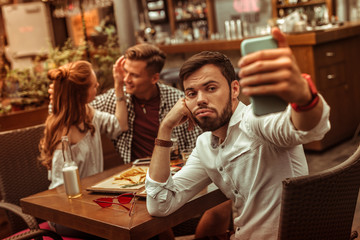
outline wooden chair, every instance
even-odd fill
[[[357,239],[357,232],[352,232],[352,225],[359,192],[360,182],[360,146],[355,153],[342,163],[337,166],[313,175],[290,178],[283,181],[283,190],[278,240],[301,240],[305,239],[310,240],[324,240]]]
[[[47,172],[46,168],[38,164],[37,158],[39,155],[38,145],[44,130],[44,124],[34,126],[21,129],[0,132],[0,200],[0,208],[7,210],[6,211],[12,235],[23,229],[30,228],[30,231],[10,239],[31,239],[37,236],[49,236],[55,239],[62,239],[59,235],[54,232],[49,230],[39,229],[38,220],[31,216],[23,213],[19,205],[20,199],[27,196],[46,190],[47,190],[50,183],[47,179]]]
[[[168,69],[163,69],[160,74],[160,78],[163,83],[180,89],[179,80],[180,82],[179,73],[180,68],[166,68]]]

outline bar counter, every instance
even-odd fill
[[[349,37],[360,34],[360,21],[358,22],[347,22],[340,26],[336,26],[328,29],[322,30],[311,31],[299,33],[295,33],[287,34],[287,39],[290,46],[307,45],[312,45],[324,43],[341,39]],[[207,40],[201,41],[187,42],[179,44],[167,45],[158,45],[165,53],[170,54],[179,53],[198,52],[206,50],[216,51],[233,50],[239,50],[240,44],[245,38],[244,39],[228,40]]]
[[[360,21],[356,22],[347,22],[340,26],[335,26],[328,29],[288,34],[286,36],[290,47],[296,59],[301,72],[310,74],[318,89],[331,108],[330,118],[331,128],[323,140],[304,145],[305,149],[318,151],[322,151],[327,148],[335,145],[353,136],[360,121],[360,94],[357,93],[360,88],[360,69],[357,64],[360,54]],[[204,50],[224,52],[230,59],[235,67],[240,56],[240,44],[243,39],[236,40],[211,40],[170,45],[160,45],[159,47],[169,55],[169,62],[178,67],[185,61],[188,56]]]

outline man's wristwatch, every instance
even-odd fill
[[[117,97],[116,96],[116,101],[121,102],[121,101],[125,101],[126,103],[126,96],[124,95],[125,96]]]
[[[158,146],[165,147],[171,147],[173,146],[173,142],[172,141],[164,140],[156,138],[155,137],[155,141],[154,144]]]
[[[315,85],[312,80],[310,75],[303,73],[302,76],[304,78],[307,80],[311,93],[312,97],[311,101],[307,104],[303,106],[299,106],[295,103],[291,103],[291,107],[297,112],[300,112],[307,111],[315,107],[319,101],[318,91],[317,90]]]

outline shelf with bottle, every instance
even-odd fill
[[[165,4],[164,0],[147,0],[146,6],[147,4],[147,9],[150,11],[162,10],[165,9]]]
[[[297,0],[293,1],[285,0],[272,0],[272,14],[273,18],[283,17],[287,15],[293,11],[300,8],[304,8],[309,11],[313,11],[314,8],[319,6],[322,7],[326,7],[326,8],[328,12],[328,16],[330,17],[335,14],[333,12],[333,7],[332,0]]]
[[[175,16],[177,21],[185,19],[185,20],[189,19],[193,19],[206,18],[207,8],[206,1],[202,0],[195,0],[189,1],[177,0],[175,4]]]
[[[156,11],[148,11],[149,21],[153,23],[157,23],[158,21],[158,23],[165,22],[167,20],[167,16],[165,10],[158,10]]]
[[[185,23],[189,28],[193,28],[193,25],[201,25],[201,29],[204,29],[203,24],[206,23],[206,28],[209,33],[212,33],[216,31],[215,27],[214,10],[214,0],[167,0],[168,11],[171,34],[175,35],[179,28],[184,28]],[[195,32],[197,31],[195,28]]]
[[[195,41],[200,41],[208,39],[208,26],[206,21],[204,20],[201,20],[197,21],[183,23],[179,23],[177,28],[173,36],[177,39],[178,43],[190,42]]]
[[[196,18],[197,17],[193,17],[191,18],[185,18],[176,20],[176,23],[180,23],[193,22],[204,20],[206,21],[207,19],[206,17],[202,17]]]
[[[287,1],[278,1],[278,3],[276,5],[277,8],[295,8],[305,6],[310,6],[317,5],[326,4],[326,0],[310,0],[308,1],[302,1],[295,3],[291,3]]]
[[[142,6],[146,9],[145,13],[147,16],[148,20],[152,23],[163,23],[168,21],[166,5],[166,2],[163,0],[147,0],[142,3]]]

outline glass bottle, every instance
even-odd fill
[[[171,138],[172,143],[173,141],[173,146],[171,148],[171,153],[170,158],[171,160],[175,160],[179,159],[180,155],[178,141],[177,137],[173,136]]]
[[[79,173],[77,164],[76,164],[74,160],[73,162],[71,149],[69,140],[67,136],[63,136],[61,139],[62,143],[62,150],[64,162],[63,168],[62,170],[65,188],[68,198],[76,198],[81,196],[83,194],[81,193],[80,180]]]

